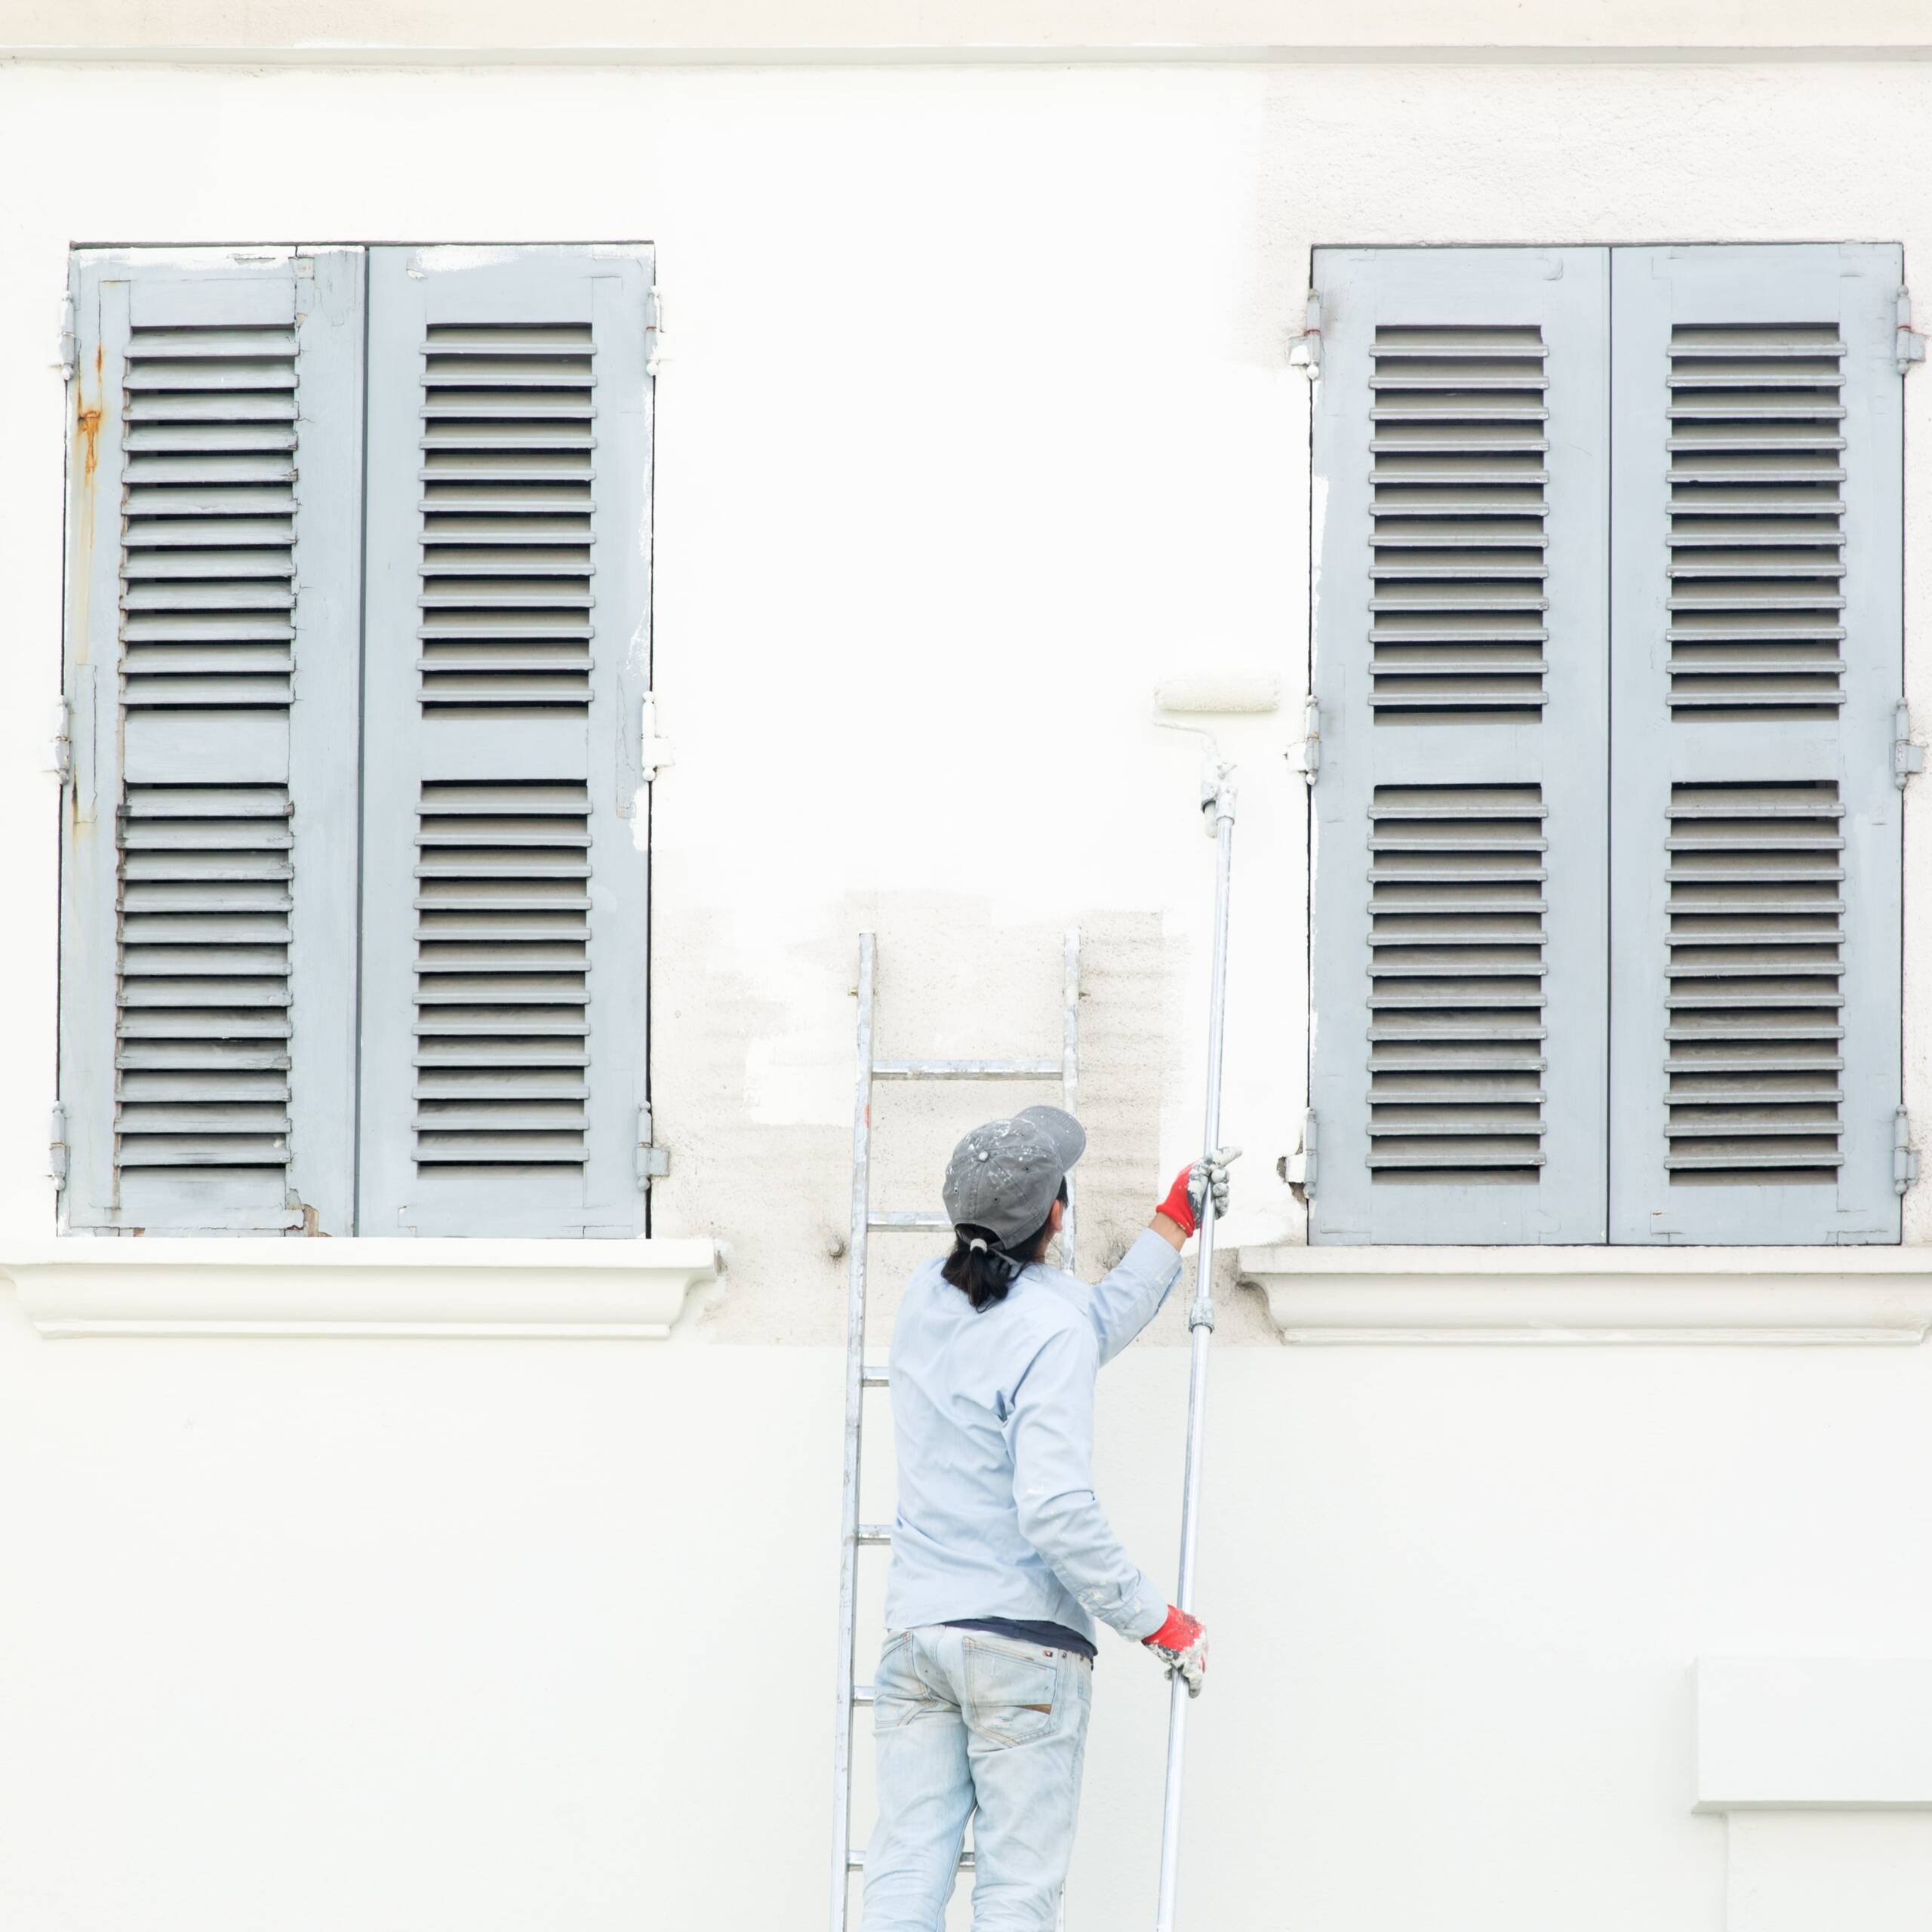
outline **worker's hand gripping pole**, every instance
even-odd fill
[[[1213,1284],[1217,1212],[1211,1189],[1199,1219],[1195,1296],[1189,1308],[1190,1383],[1177,1604],[1186,1611],[1195,1607],[1195,1571],[1204,1429],[1205,1389],[1209,1340],[1215,1323]],[[1232,766],[1222,763],[1211,747],[1209,764],[1204,772],[1202,809],[1217,846],[1217,897],[1213,944],[1203,1157],[1212,1159],[1220,1146],[1220,1119],[1232,838],[1235,795]],[[1189,1692],[1177,1672],[1171,1677],[1170,1729],[1167,1755],[1157,1932],[1174,1932],[1177,1892],[1181,1803]]]

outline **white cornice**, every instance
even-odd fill
[[[0,1274],[14,1281],[28,1320],[44,1337],[228,1336],[664,1339],[672,1333],[693,1289],[717,1276],[716,1245],[701,1238],[620,1241],[125,1239],[80,1238],[0,1244]]]
[[[1932,1331],[1932,1250],[1901,1247],[1721,1248],[1601,1248],[1334,1247],[1284,1245],[1239,1249],[1239,1278],[1260,1289],[1283,1340],[1299,1343],[1549,1343],[1918,1344]]]
[[[1843,0],[1827,11],[1791,0],[1367,0],[1346,9],[1331,0],[952,0],[945,6],[911,7],[903,0],[0,0],[0,58],[321,63],[537,61],[624,62],[1281,60],[1414,59],[1591,60],[1923,57],[1932,35],[1918,0]]]

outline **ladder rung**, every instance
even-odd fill
[[[975,1058],[963,1059],[875,1061],[871,1071],[875,1079],[1060,1079],[1064,1070],[1062,1060]]]
[[[864,1367],[861,1371],[860,1380],[862,1388],[878,1389],[890,1386],[890,1368],[884,1365]]]
[[[870,1684],[854,1684],[852,1692],[852,1702],[854,1706],[860,1707],[873,1706],[877,1701],[876,1687]]]
[[[943,1212],[931,1211],[879,1211],[869,1213],[866,1220],[869,1229],[885,1230],[925,1230],[950,1232],[953,1224]]]
[[[863,1849],[848,1851],[847,1863],[849,1869],[857,1871],[864,1869],[866,1854]],[[974,1869],[975,1866],[975,1854],[971,1848],[963,1850],[958,1862],[958,1869],[962,1870]]]
[[[891,1525],[878,1523],[868,1524],[862,1523],[857,1526],[856,1540],[859,1544],[882,1545],[889,1544],[893,1538]]]

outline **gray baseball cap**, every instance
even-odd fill
[[[1077,1119],[1062,1109],[1044,1105],[1028,1108],[1016,1116],[977,1126],[959,1142],[948,1163],[943,1192],[943,1205],[952,1223],[986,1228],[1002,1243],[1028,1236],[1043,1226],[1066,1174],[1084,1151],[1086,1137]]]

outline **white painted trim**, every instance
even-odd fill
[[[9,0],[0,59],[272,62],[303,65],[451,62],[1130,61],[1318,60],[1889,59],[1924,57],[1928,45],[1922,10],[1908,0],[1843,0],[1827,14],[1794,0],[1755,0],[1752,6],[1697,11],[1678,0],[1617,0],[1616,5],[1578,8],[1573,0],[1383,0],[1345,13],[1327,0],[958,0],[946,8],[910,8],[901,0],[515,0],[452,9],[442,0],[332,0],[331,5],[234,7],[228,0],[94,0],[79,20],[72,0]]]
[[[741,45],[549,42],[532,39],[513,45],[366,42],[340,46],[202,43],[0,43],[0,65],[291,69],[685,68],[1196,66],[1423,65],[1426,66],[1881,65],[1932,60],[1932,42],[1659,45],[1498,44],[1443,41],[1423,43],[1238,44],[1212,42],[1125,45],[1076,42],[1035,45],[940,43]]]
[[[1571,1343],[1918,1344],[1932,1331],[1932,1252],[1920,1248],[1347,1247],[1280,1245],[1239,1249],[1238,1276],[1260,1290],[1284,1340],[1311,1343]]]
[[[1770,1657],[1704,1657],[1697,1663],[1697,1810],[1932,1808],[1932,1659],[1811,1659]]]
[[[717,1247],[707,1238],[660,1238],[634,1241],[195,1238],[111,1239],[78,1238],[0,1245],[0,1274],[14,1282],[26,1318],[42,1337],[230,1336],[664,1339],[673,1331],[693,1288],[715,1279],[720,1266]]]

